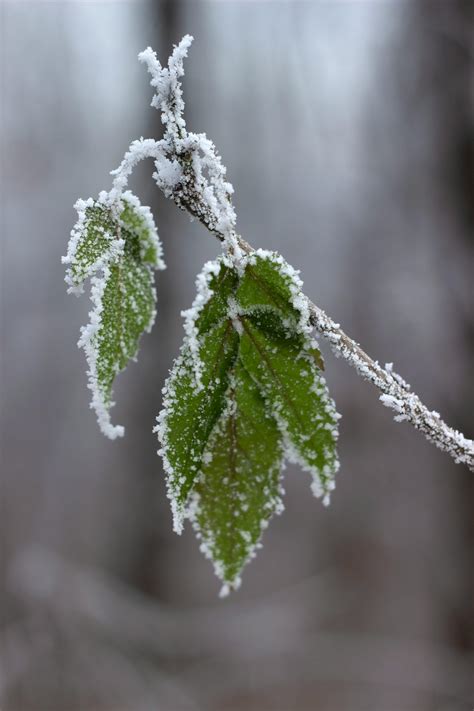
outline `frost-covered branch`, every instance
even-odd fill
[[[381,393],[380,399],[384,405],[395,411],[395,421],[399,422],[406,421],[422,432],[428,440],[450,455],[456,463],[464,463],[474,472],[474,442],[458,431],[448,426],[441,418],[438,412],[429,410],[415,393],[411,391],[410,386],[394,371],[391,363],[387,363],[384,368],[374,360],[352,339],[320,308],[308,300],[311,316],[311,322],[317,330],[330,344],[336,356],[344,358],[360,375],[378,388]]]
[[[152,77],[151,84],[157,90],[151,105],[161,111],[165,131],[163,140],[134,142],[115,174],[114,188],[121,190],[125,188],[128,176],[137,161],[148,156],[155,159],[156,171],[154,176],[159,188],[181,208],[197,219],[218,238],[237,264],[242,255],[254,252],[254,248],[235,233],[236,216],[231,201],[232,185],[225,180],[226,170],[213,144],[205,135],[188,132],[183,116],[184,103],[179,79],[183,74],[183,60],[193,39],[187,35],[173,51],[167,68],[162,68],[153,51],[149,48],[138,56],[145,62]],[[393,371],[391,363],[382,367],[362,350],[358,343],[352,339],[321,309],[301,293],[300,298],[307,303],[309,322],[330,344],[336,355],[343,358],[363,377],[379,389],[382,403],[396,412],[394,420],[408,422],[423,433],[428,440],[449,454],[456,462],[465,464],[474,471],[474,443],[446,424],[437,412],[429,410],[403,379]]]

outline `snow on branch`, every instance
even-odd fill
[[[184,73],[183,62],[193,38],[187,34],[174,49],[167,66],[163,68],[150,47],[139,55],[139,59],[146,64],[151,75],[151,84],[156,90],[152,103],[161,113],[165,131],[161,141],[140,141],[132,143],[120,167],[115,172],[114,188],[119,193],[125,188],[129,174],[138,160],[148,157],[154,157],[156,169],[154,176],[159,188],[181,208],[202,222],[223,244],[225,250],[237,266],[242,256],[254,253],[254,249],[235,232],[236,216],[231,201],[233,186],[225,180],[226,170],[213,144],[205,135],[188,132],[183,116],[184,104],[180,79]],[[330,344],[336,355],[343,358],[365,379],[379,389],[381,403],[395,411],[395,421],[406,421],[422,432],[428,440],[447,453],[458,463],[463,463],[474,471],[474,443],[446,424],[437,412],[429,410],[403,379],[393,371],[390,363],[384,368],[371,358],[322,310],[301,293],[296,298],[308,305],[309,322]]]

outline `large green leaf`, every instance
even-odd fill
[[[337,464],[335,444],[337,436],[337,415],[321,374],[322,358],[316,343],[310,338],[304,303],[296,273],[277,254],[260,253],[240,260],[235,266],[226,258],[207,263],[197,281],[198,293],[191,309],[185,312],[185,342],[165,387],[164,407],[158,419],[157,428],[167,475],[168,493],[172,504],[175,531],[181,532],[183,517],[190,518],[202,542],[202,550],[213,560],[216,572],[224,583],[223,592],[238,586],[242,568],[253,555],[270,517],[281,507],[279,475],[283,459],[298,462],[313,475],[313,492],[329,496]]]
[[[248,311],[254,308],[276,310],[284,321],[287,328],[309,335],[312,329],[309,320],[308,302],[301,292],[302,284],[297,271],[282,258],[278,253],[259,250],[248,256],[241,280],[237,291],[236,298],[241,308]]]
[[[275,421],[268,411],[259,390],[239,361],[231,372],[226,398],[226,405],[210,436],[202,458],[202,471],[196,486],[191,510],[194,524],[202,541],[202,549],[213,561],[217,574],[224,583],[223,594],[240,584],[239,574],[244,565],[253,557],[254,551],[271,516],[282,508],[280,478],[282,455],[281,437]]]

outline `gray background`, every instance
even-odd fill
[[[191,531],[174,536],[152,425],[159,410],[162,384],[182,337],[180,313],[193,299],[195,273],[220,249],[210,236],[157,193],[150,162],[136,170],[131,186],[152,208],[163,240],[168,270],[158,275],[159,315],[153,334],[143,339],[139,360],[117,382],[114,421],[126,424],[126,438],[112,443],[101,436],[90,410],[83,353],[76,348],[80,324],[87,322],[88,301],[67,295],[61,258],[74,220],[73,201],[111,187],[109,175],[134,137],[160,135],[159,114],[148,106],[153,92],[136,53],[151,44],[163,61],[184,32],[194,34],[184,82],[188,126],[214,139],[234,185],[239,232],[256,246],[278,249],[303,275],[306,293],[333,316],[375,359],[392,362],[428,405],[440,411],[447,421],[472,437],[472,224],[472,2],[355,2],[18,2],[1,3],[1,327],[1,570],[0,703],[4,711],[469,711],[473,705],[473,477],[405,424],[395,424],[374,390],[324,347],[328,381],[341,413],[340,471],[332,506],[326,510],[310,494],[309,477],[293,467],[285,471],[286,510],[265,533],[263,550],[244,573],[243,589],[224,601],[217,600],[218,584]]]

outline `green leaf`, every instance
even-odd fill
[[[241,337],[239,354],[244,366],[257,383],[275,416],[285,439],[285,451],[287,459],[298,463],[313,475],[313,490],[316,495],[328,494],[333,485],[333,475],[337,467],[336,441],[337,437],[337,414],[314,356],[315,346],[309,347],[305,338],[298,333],[289,333],[278,316],[268,311],[257,311],[253,314],[240,317],[244,333]]]
[[[91,277],[91,297],[94,307],[90,314],[90,323],[81,329],[81,336],[78,345],[84,348],[88,363],[89,388],[92,392],[92,406],[96,412],[100,428],[105,435],[113,439],[124,434],[124,427],[111,425],[109,410],[113,406],[112,389],[115,377],[137,355],[140,336],[145,331],[151,330],[155,316],[156,294],[153,281],[153,268],[164,268],[161,255],[161,246],[149,208],[140,205],[136,197],[128,192],[117,199],[106,193],[101,193],[98,200],[78,201],[76,205],[79,217],[72,233],[64,263],[68,264],[66,279],[72,292],[81,293],[85,278]]]
[[[313,475],[313,492],[326,498],[333,487],[333,475],[337,467],[335,443],[337,435],[337,415],[321,374],[322,358],[316,343],[309,335],[307,303],[300,291],[301,284],[294,270],[274,253],[261,253],[241,259],[235,267],[227,257],[206,264],[197,280],[198,292],[191,309],[185,312],[185,342],[165,387],[164,406],[157,425],[176,531],[181,532],[183,518],[190,517],[202,543],[201,548],[214,563],[215,571],[224,583],[223,592],[239,587],[241,569],[253,556],[270,516],[281,509],[280,471],[283,459],[298,462]]]
[[[238,337],[228,318],[217,325],[203,337],[199,350],[199,355],[201,364],[200,387],[196,383],[195,364],[189,345],[185,343],[181,355],[175,363],[164,389],[164,407],[158,419],[157,431],[162,445],[161,453],[163,457],[167,476],[168,495],[172,502],[174,518],[174,527],[177,532],[181,531],[184,508],[201,467],[203,453],[210,434],[225,405],[225,394],[228,386],[230,370],[236,358],[238,342]]]
[[[239,361],[232,370],[226,397],[226,405],[210,436],[202,457],[202,472],[196,485],[192,508],[194,525],[202,540],[202,549],[214,562],[217,575],[224,583],[223,594],[240,584],[239,574],[244,565],[253,557],[254,551],[271,516],[282,509],[280,478],[282,459],[281,437],[275,421],[267,411],[265,403],[258,389]]]

